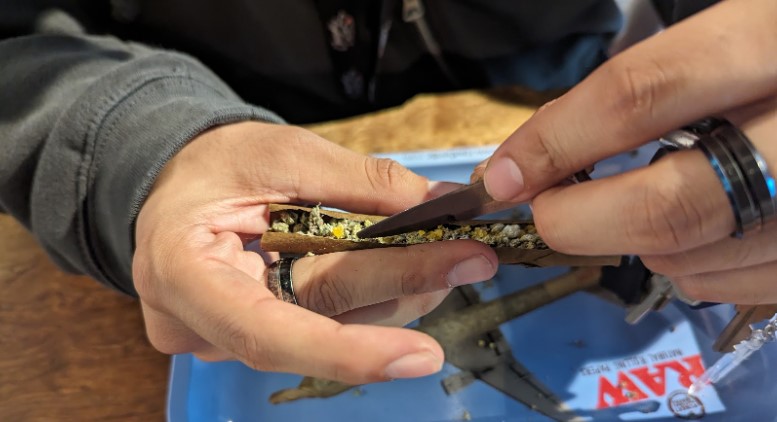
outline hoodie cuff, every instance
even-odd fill
[[[91,188],[84,205],[85,237],[88,255],[99,280],[130,295],[136,295],[131,272],[134,249],[134,231],[136,218],[155,180],[168,160],[197,135],[215,126],[249,120],[283,123],[282,119],[269,111],[246,104],[206,70],[179,61],[168,74],[157,74],[137,80],[115,103],[97,126],[95,150],[89,171]]]

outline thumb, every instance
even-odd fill
[[[285,161],[284,168],[296,168],[296,171],[287,172],[285,188],[292,190],[286,192],[289,197],[308,202],[318,202],[356,212],[384,215],[393,214],[451,189],[450,184],[432,183],[426,178],[414,173],[394,160],[363,155],[330,142],[304,129],[295,128],[304,132],[292,138],[295,154],[286,154],[279,159]]]

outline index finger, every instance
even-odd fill
[[[504,142],[491,158],[484,177],[488,191],[497,200],[523,201],[599,160],[634,148],[688,123],[759,99],[777,90],[777,56],[772,53],[777,50],[777,2],[769,0],[738,0],[722,2],[619,54],[596,70],[585,80],[551,105],[539,111]]]
[[[662,254],[675,253],[718,241],[734,230],[734,219],[725,194],[713,170],[699,150],[672,153],[652,165],[614,176],[573,185],[549,189],[538,195],[532,202],[537,229],[548,246],[561,252],[572,254]]]

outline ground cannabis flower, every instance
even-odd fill
[[[342,239],[358,242],[377,242],[392,245],[404,245],[424,243],[442,240],[467,239],[477,240],[494,247],[506,247],[524,249],[549,249],[536,232],[536,228],[531,224],[515,224],[495,223],[479,225],[439,226],[431,231],[420,230],[398,235],[369,239],[361,239],[357,237],[357,233],[364,228],[374,224],[368,220],[363,222],[330,217],[322,214],[320,207],[316,206],[309,212],[297,210],[287,210],[276,212],[270,226],[270,231]]]

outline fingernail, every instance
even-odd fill
[[[506,201],[511,200],[520,194],[524,186],[523,176],[519,167],[513,160],[507,157],[501,157],[496,160],[487,168],[484,178],[487,191],[495,200]]]
[[[457,263],[448,275],[447,280],[452,287],[483,281],[488,279],[494,275],[494,268],[491,262],[483,255],[478,255]]]
[[[425,376],[438,372],[442,367],[442,360],[432,353],[428,351],[422,351],[405,355],[390,363],[385,369],[385,376],[390,379],[413,378]]]

